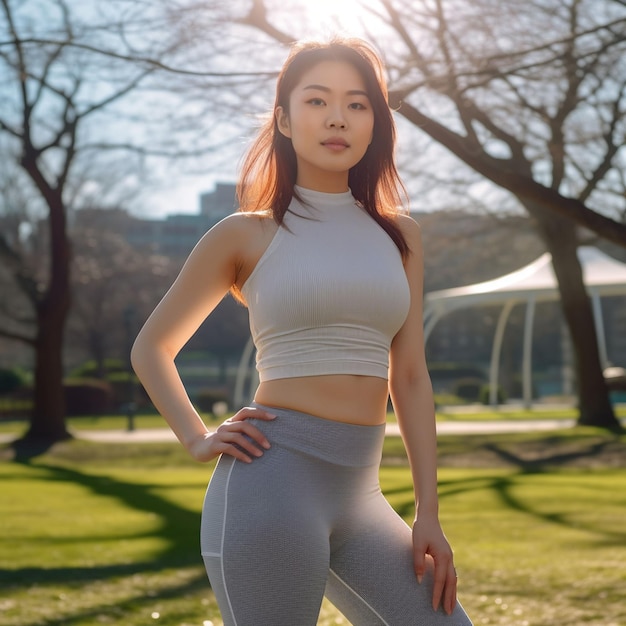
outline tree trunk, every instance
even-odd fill
[[[64,302],[66,296],[59,294],[50,299],[38,312],[38,333],[35,345],[34,405],[29,428],[24,439],[51,442],[64,440],[72,437],[66,429],[65,416],[65,403],[63,383],[62,346],[66,306]]]
[[[50,212],[49,220],[50,256],[50,274],[47,290],[37,304],[36,309],[38,329],[35,344],[35,358],[34,403],[30,426],[24,439],[50,443],[67,439],[71,437],[66,428],[65,419],[65,404],[63,382],[63,364],[62,360],[64,328],[70,305],[70,267],[71,247],[67,233],[65,209],[60,191],[48,189],[47,199]]]
[[[577,384],[579,404],[579,424],[618,430],[621,426],[615,415],[609,396],[609,391],[603,376],[599,354],[596,330],[591,303],[584,284],[582,268],[577,255],[578,242],[575,225],[571,220],[537,211],[527,207],[537,220],[541,234],[552,257],[553,268],[557,279],[563,313],[571,336],[574,353],[574,365]]]

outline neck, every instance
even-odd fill
[[[326,171],[322,172],[307,172],[302,170],[306,169],[299,167],[296,181],[296,185],[303,188],[326,193],[342,193],[348,191],[348,172],[343,171],[339,172]]]

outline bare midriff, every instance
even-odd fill
[[[342,422],[370,426],[379,425],[385,422],[388,398],[388,380],[379,377],[350,375],[324,375],[316,376],[276,379],[260,383],[255,396],[255,401],[263,405],[289,409],[314,415],[321,418]]]

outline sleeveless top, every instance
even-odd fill
[[[304,204],[294,197],[280,227],[241,290],[248,306],[251,332],[257,352],[256,358],[260,381],[294,377],[337,374],[366,375],[388,379],[389,351],[391,341],[406,319],[410,303],[410,292],[399,250],[387,233],[359,206],[350,192],[330,194],[295,187]]]

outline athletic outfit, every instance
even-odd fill
[[[250,420],[269,440],[273,446],[249,465],[225,454],[219,459],[205,496],[201,528],[202,556],[226,626],[315,626],[324,593],[355,626],[472,626],[459,604],[451,616],[431,610],[432,582],[428,576],[419,586],[413,568],[412,531],[390,506],[379,489],[378,475],[385,427],[348,424],[278,407],[264,407],[278,416],[274,421]],[[297,187],[284,221],[242,289],[249,308],[251,332],[257,351],[257,365],[260,380],[331,374],[355,374],[387,378],[390,342],[406,318],[411,298],[399,251],[387,234],[355,201],[351,193],[327,194]]]

